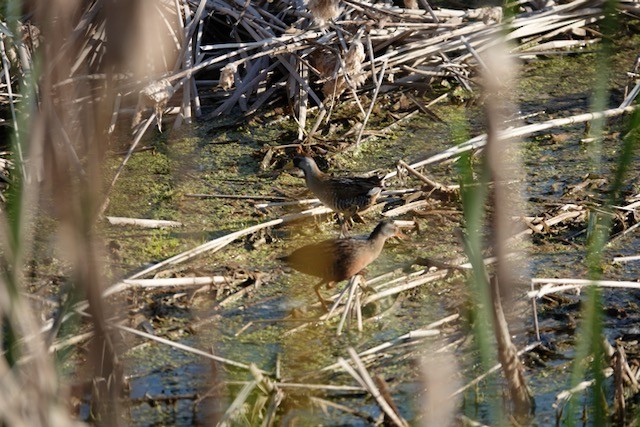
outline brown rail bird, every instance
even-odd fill
[[[347,224],[353,217],[364,222],[358,213],[372,205],[381,193],[383,184],[380,178],[376,176],[368,177],[336,177],[323,173],[312,158],[299,156],[294,159],[293,164],[304,172],[306,184],[310,191],[326,206],[338,213],[339,222],[342,226],[341,235],[346,235]]]
[[[379,223],[367,238],[345,238],[331,239],[301,247],[289,255],[279,258],[295,269],[303,273],[322,278],[322,280],[314,286],[314,290],[324,308],[328,310],[327,302],[320,293],[320,288],[323,284],[327,284],[327,288],[332,288],[336,283],[350,278],[359,273],[379,256],[387,239],[391,237],[406,237],[392,221],[386,220]]]

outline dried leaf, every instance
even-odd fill
[[[307,7],[313,16],[316,22],[321,25],[328,21],[335,19],[339,16],[342,10],[339,4],[339,0],[309,0]]]
[[[175,92],[170,82],[166,79],[152,82],[143,89],[139,94],[136,110],[132,124],[132,128],[137,126],[141,122],[142,113],[146,108],[151,107],[155,109],[157,125],[159,130],[161,131],[161,125],[163,110]]]
[[[347,89],[347,83],[344,75],[345,73],[356,89],[366,81],[367,75],[362,70],[362,64],[366,58],[363,44],[359,41],[355,41],[351,45],[344,58],[344,66],[343,75],[339,75],[336,79],[326,82],[323,88],[323,94],[327,97],[333,97],[337,98]]]
[[[219,85],[223,90],[228,90],[232,88],[235,81],[235,74],[237,70],[237,65],[233,63],[229,63],[224,67],[221,70]]]
[[[404,0],[404,7],[407,9],[418,9],[419,7],[417,1],[418,0]]]

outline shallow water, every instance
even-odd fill
[[[335,236],[338,227],[332,221],[320,220],[273,230],[264,245],[249,250],[247,242],[236,242],[219,252],[199,257],[178,268],[177,274],[205,275],[235,269],[268,274],[266,281],[230,307],[220,308],[211,292],[195,297],[178,312],[189,321],[214,317],[214,322],[190,335],[184,323],[174,339],[221,356],[272,371],[279,356],[282,376],[290,380],[334,363],[337,357],[347,358],[347,347],[364,350],[459,311],[463,319],[454,327],[444,327],[442,337],[428,341],[421,350],[427,354],[465,333],[468,300],[465,280],[459,275],[404,293],[398,302],[385,301],[365,314],[366,319],[384,311],[382,318],[365,323],[364,331],[335,336],[336,322],[312,327],[287,337],[283,334],[298,323],[282,320],[298,309],[304,318],[317,316],[320,312],[306,308],[317,300],[311,289],[315,279],[282,268],[275,258],[309,242]],[[127,168],[108,214],[180,220],[186,225],[184,230],[146,232],[106,229],[107,240],[118,240],[121,249],[113,271],[124,273],[150,260],[165,258],[200,243],[282,214],[282,210],[264,216],[253,209],[252,202],[188,198],[188,193],[273,194],[274,187],[294,195],[304,189],[302,181],[286,173],[259,170],[261,146],[280,144],[289,131],[280,124],[255,123],[229,133],[205,133],[208,125],[170,141],[157,142],[162,160],[142,152]],[[130,425],[172,424],[185,425],[201,424],[220,417],[233,401],[241,386],[223,387],[195,408],[193,394],[203,395],[219,380],[237,381],[251,378],[245,371],[227,368],[177,350],[151,344],[131,354],[126,374],[132,375],[130,397],[177,395],[183,398],[156,406],[141,402],[130,405]],[[579,124],[521,142],[526,178],[527,214],[547,212],[550,206],[600,195],[600,188],[570,192],[594,169],[587,146],[580,142],[585,127]],[[593,75],[587,54],[540,60],[524,66],[519,98],[522,114],[544,111],[535,121],[582,112],[589,106]],[[556,394],[567,387],[575,338],[570,323],[579,320],[579,296],[567,296],[574,304],[539,306],[543,341],[556,349],[559,359],[545,359],[546,367],[530,365],[526,373],[536,399],[535,425],[550,425],[556,418],[552,407]],[[368,142],[356,155],[337,155],[336,164],[357,173],[379,168],[391,171],[399,157],[410,163],[452,146],[449,126],[423,117],[394,132],[394,138]],[[367,278],[410,265],[418,256],[449,260],[463,252],[452,230],[460,226],[461,214],[419,216],[420,231],[407,242],[389,242],[380,258],[368,268]],[[586,277],[583,223],[553,236],[534,236],[528,273],[533,277]],[[371,370],[385,378],[402,415],[413,423],[417,423],[424,388],[420,373],[420,358],[418,353],[375,361]],[[605,333],[611,343],[617,338],[638,339],[638,307],[640,291],[605,290],[603,296]],[[289,391],[280,424],[315,425],[368,425],[364,420],[339,411],[310,409],[307,392]],[[534,340],[530,303],[520,296],[508,310],[517,321],[511,325],[517,347],[523,347]],[[473,388],[465,393],[461,412],[480,422],[492,421],[481,384],[479,397]],[[468,343],[455,351],[462,385],[483,371]],[[477,108],[444,104],[433,107],[438,116],[467,115],[472,136],[482,131]],[[636,231],[616,240],[603,254],[604,258],[640,253],[640,240]],[[356,392],[329,399],[376,417],[381,413],[373,401]],[[603,275],[610,280],[638,280],[640,262],[608,267]],[[602,176],[606,176],[617,156],[619,136],[610,133],[604,144]],[[456,183],[456,173],[451,163],[430,168],[427,173],[444,183]],[[358,224],[352,234],[367,234],[380,217],[378,212],[367,214],[368,224]],[[323,383],[354,385],[354,381],[342,373],[318,378]],[[639,194],[637,156],[625,193]],[[175,307],[153,321],[166,327],[178,313]],[[624,62],[621,54],[617,70],[630,70],[631,54]],[[522,296],[529,286],[525,284],[513,294]],[[142,191],[152,181],[155,189]],[[632,43],[620,47],[632,51]]]

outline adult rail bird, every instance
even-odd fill
[[[346,235],[347,224],[353,217],[363,222],[358,213],[374,204],[381,193],[383,184],[380,178],[376,176],[368,177],[336,177],[323,173],[312,158],[303,156],[296,156],[293,161],[294,166],[300,168],[304,173],[306,185],[313,194],[326,206],[338,213],[339,220],[342,226],[341,234]]]
[[[289,255],[279,258],[284,261],[291,267],[303,273],[321,278],[321,281],[314,286],[314,290],[324,308],[328,310],[327,302],[320,293],[320,287],[325,283],[327,288],[332,288],[336,283],[350,278],[359,273],[379,256],[387,239],[391,237],[406,238],[393,221],[386,220],[379,223],[367,238],[343,238],[331,239],[301,247]]]

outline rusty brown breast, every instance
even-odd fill
[[[326,282],[337,282],[348,279],[360,272],[379,256],[386,240],[390,237],[402,235],[393,221],[381,221],[366,239],[358,238],[331,239],[301,247],[289,255],[281,258],[291,267],[303,273],[321,278]]]

